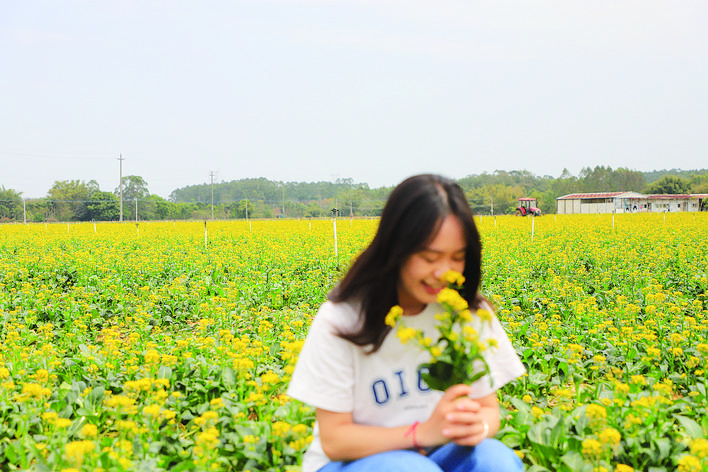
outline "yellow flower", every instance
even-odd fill
[[[465,325],[462,330],[462,333],[464,337],[468,340],[472,341],[477,339],[477,335],[478,335],[477,331],[474,327],[469,325]]]
[[[261,381],[263,385],[270,384],[274,384],[278,383],[280,379],[279,376],[272,371],[269,370],[269,371],[262,375],[261,376]]]
[[[161,406],[156,404],[152,405],[149,405],[143,408],[143,414],[156,418],[160,415]]]
[[[220,397],[216,398],[215,398],[210,401],[210,405],[212,408],[219,409],[224,407],[223,399]]]
[[[620,442],[621,438],[620,434],[616,429],[612,428],[606,428],[600,432],[598,436],[601,443],[609,445],[614,448],[618,446]]]
[[[595,404],[591,404],[587,406],[585,415],[592,420],[604,420],[607,416],[607,412],[605,407]]]
[[[678,472],[701,472],[702,467],[701,462],[699,458],[691,455],[685,455],[679,459],[678,464]]]
[[[123,431],[135,434],[139,431],[139,427],[138,427],[137,423],[131,420],[120,420],[116,422],[117,429],[122,432]]]
[[[629,393],[630,389],[630,385],[620,382],[616,382],[615,385],[615,391],[620,394],[625,394]]]
[[[41,414],[42,419],[48,423],[52,424],[53,423],[58,419],[58,415],[56,412],[50,411]]]
[[[81,465],[86,454],[89,454],[95,450],[95,445],[92,441],[86,440],[81,440],[79,441],[73,441],[68,443],[65,448],[65,454],[67,459],[74,462],[78,465]]]
[[[23,399],[40,399],[46,396],[51,395],[51,390],[41,386],[40,384],[34,383],[28,383],[23,385],[22,391],[22,395]]]
[[[541,417],[544,413],[544,411],[542,408],[535,406],[533,406],[531,411],[535,419],[537,419]]]
[[[582,442],[582,454],[588,458],[592,458],[599,457],[602,453],[602,444],[598,440],[594,439],[587,439]]]
[[[397,331],[396,335],[403,344],[407,343],[410,339],[414,338],[417,332],[416,329],[409,327],[400,327]]]
[[[72,423],[71,419],[65,418],[58,418],[54,423],[57,428],[65,428],[69,427]]]
[[[486,323],[490,323],[492,319],[492,315],[491,312],[485,309],[478,309],[477,311],[477,315],[482,321]]]
[[[45,369],[38,369],[36,373],[35,374],[35,380],[36,380],[41,383],[45,383],[47,382],[49,378],[49,374],[47,370]]]
[[[97,436],[98,432],[97,426],[89,423],[83,426],[80,432],[80,436],[84,438],[92,438],[96,436]]]
[[[634,472],[634,468],[630,466],[623,464],[617,464],[617,465],[615,468],[615,472]]]
[[[281,421],[277,421],[272,424],[272,431],[275,436],[284,436],[291,430],[291,426],[289,423]]]
[[[640,385],[646,385],[647,383],[646,379],[644,376],[640,375],[633,375],[630,377],[632,385],[633,384]]]
[[[395,327],[397,320],[402,316],[403,312],[402,307],[396,305],[391,308],[386,316],[385,320],[385,324],[391,327]]]
[[[160,361],[160,355],[157,350],[151,349],[146,352],[144,357],[145,361],[145,363],[149,365],[156,364]]]
[[[691,443],[690,448],[691,454],[699,458],[704,459],[708,458],[708,440],[701,438],[695,438]]]
[[[292,427],[292,432],[295,434],[302,434],[306,433],[308,428],[305,424],[297,424],[293,426]]]
[[[446,304],[450,306],[459,312],[468,308],[468,304],[466,300],[460,295],[458,291],[448,288],[444,288],[437,294],[437,302],[440,304]]]
[[[464,284],[466,278],[461,274],[453,270],[449,270],[443,274],[441,278],[441,281],[445,282],[450,285],[456,285],[460,286]]]
[[[696,347],[697,351],[704,356],[708,356],[708,343],[698,343]]]

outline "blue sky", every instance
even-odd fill
[[[351,178],[374,187],[396,184],[406,176],[421,172],[438,172],[454,178],[490,171],[525,169],[539,175],[559,176],[564,167],[576,176],[583,166],[606,165],[640,170],[708,168],[708,2],[701,0],[486,1],[354,0],[231,0],[191,1],[9,0],[0,2],[0,185],[21,191],[26,198],[44,196],[55,180],[97,180],[102,190],[114,190],[119,181],[119,155],[124,156],[123,173],[143,176],[152,192],[165,197],[176,188],[208,182],[213,171],[218,182],[253,177],[292,181],[313,181]]]

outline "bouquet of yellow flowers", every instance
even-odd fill
[[[423,332],[405,325],[403,318],[403,309],[397,305],[391,308],[385,320],[386,324],[396,329],[396,334],[402,343],[406,343],[412,340],[421,348],[430,352],[431,360],[420,365],[421,377],[430,388],[442,391],[459,383],[470,384],[486,375],[491,376],[489,367],[482,354],[485,350],[496,346],[496,340],[492,339],[482,340],[482,333],[485,328],[491,325],[492,315],[488,310],[478,309],[474,315],[469,308],[468,303],[458,292],[464,282],[464,276],[454,271],[447,271],[441,279],[448,285],[440,291],[437,297],[437,301],[445,311],[435,315],[439,335],[437,340],[425,336]]]

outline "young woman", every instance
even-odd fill
[[[394,304],[402,307],[406,325],[423,331],[435,339],[436,328],[434,315],[443,310],[436,302],[437,293],[445,286],[440,277],[450,269],[462,273],[466,280],[462,294],[473,311],[482,307],[492,310],[478,291],[481,275],[481,242],[462,189],[451,180],[435,175],[418,175],[405,180],[394,189],[386,203],[375,238],[360,255],[317,313],[310,328],[288,390],[290,396],[316,407],[316,421],[313,441],[304,457],[302,472],[410,471],[433,472],[521,471],[523,466],[513,451],[493,438],[501,426],[496,390],[526,372],[498,320],[494,316],[489,336],[497,340],[497,348],[485,355],[492,381],[486,376],[471,385],[456,385],[443,392],[431,390],[421,379],[418,365],[429,360],[427,353],[410,344],[403,344],[385,323],[386,314]]]

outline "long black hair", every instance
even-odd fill
[[[342,337],[359,346],[371,345],[370,353],[378,351],[391,328],[385,324],[385,317],[391,307],[399,303],[397,290],[401,267],[414,254],[425,249],[436,235],[444,219],[451,214],[458,218],[464,230],[466,245],[464,274],[466,281],[460,293],[472,308],[478,308],[481,299],[478,294],[481,278],[481,241],[473,219],[473,215],[463,192],[457,183],[447,178],[432,174],[423,174],[407,178],[392,191],[384,207],[376,234],[369,246],[358,256],[344,277],[328,296],[329,300],[336,302],[355,301],[361,304],[362,325],[359,331],[338,333]]]

